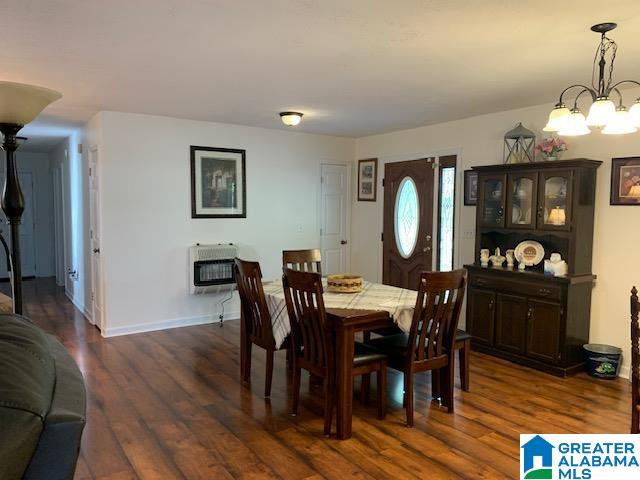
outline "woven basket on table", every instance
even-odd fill
[[[335,275],[329,275],[327,278],[327,289],[329,292],[340,293],[358,293],[362,291],[363,285],[363,279],[361,276],[345,274],[339,274]]]

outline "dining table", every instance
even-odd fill
[[[328,323],[334,330],[336,342],[336,404],[337,438],[348,439],[352,436],[353,384],[352,374],[355,338],[356,333],[396,326],[408,333],[410,329],[417,296],[417,291],[364,281],[362,291],[355,293],[335,293],[326,290],[326,279],[322,278],[324,290],[323,297]],[[272,321],[274,338],[278,349],[290,333],[291,329],[287,312],[284,291],[281,280],[276,280],[263,286]]]

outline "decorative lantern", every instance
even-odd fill
[[[535,133],[524,127],[521,122],[516,127],[505,134],[503,152],[504,164],[516,163],[534,162]]]

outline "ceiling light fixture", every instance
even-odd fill
[[[288,126],[297,126],[301,121],[304,113],[290,111],[286,111],[279,114],[283,123]]]
[[[601,23],[591,27],[592,31],[601,34],[601,40],[595,54],[593,65],[591,87],[580,84],[571,85],[562,91],[558,102],[550,113],[547,125],[542,129],[547,132],[556,132],[560,135],[571,136],[584,135],[591,132],[590,127],[601,128],[603,134],[623,134],[636,132],[640,126],[640,97],[628,111],[624,105],[622,95],[618,87],[623,84],[628,83],[640,86],[640,82],[633,80],[623,80],[616,83],[612,83],[614,62],[616,57],[617,44],[605,35],[618,26],[614,23]],[[586,119],[578,108],[578,101],[585,92],[591,96],[592,102]],[[564,94],[573,89],[580,89],[575,99],[572,110],[568,108],[563,101]],[[618,106],[613,102],[611,98],[612,92],[618,101]]]

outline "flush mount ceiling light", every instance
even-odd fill
[[[286,112],[282,112],[279,114],[283,123],[288,126],[294,126],[298,125],[301,121],[304,113],[289,111]]]
[[[601,23],[591,27],[592,31],[601,34],[601,40],[595,54],[593,65],[591,87],[580,84],[571,85],[563,90],[557,103],[549,115],[548,123],[543,130],[547,132],[556,132],[560,135],[571,136],[584,135],[591,132],[590,127],[601,128],[603,134],[623,134],[636,132],[640,126],[640,97],[628,111],[624,105],[622,95],[618,87],[623,84],[629,83],[640,86],[640,82],[632,80],[623,80],[613,84],[613,70],[617,49],[617,44],[605,35],[618,26],[614,23]],[[588,94],[591,98],[592,102],[586,119],[578,107],[578,101],[583,94]],[[563,101],[564,94],[573,89],[581,89],[576,97],[572,109],[568,108]],[[611,98],[612,93],[618,102],[617,107]]]

